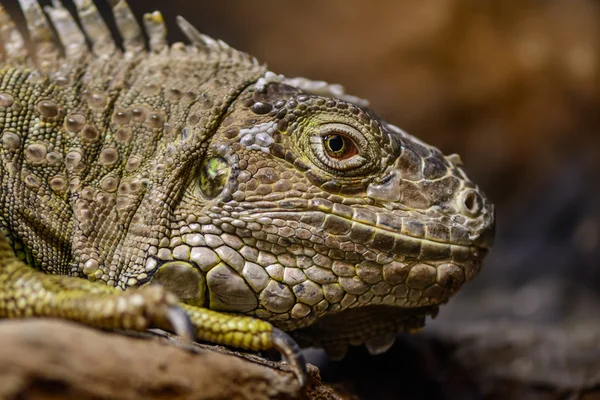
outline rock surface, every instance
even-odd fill
[[[240,355],[219,347],[198,345],[186,347],[168,336],[148,334],[128,336],[95,330],[67,322],[48,320],[0,321],[0,399],[50,399],[65,398],[88,399],[346,399],[467,399],[471,398],[600,399],[600,330],[598,326],[561,331],[511,323],[482,323],[413,335],[399,336],[396,344],[387,354],[370,357],[363,348],[353,348],[344,361],[322,365],[323,383],[318,368],[309,365],[309,383],[303,391],[298,390],[295,379],[285,366],[250,355]]]

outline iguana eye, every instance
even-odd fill
[[[357,147],[352,140],[344,135],[334,133],[322,137],[324,147],[326,152],[330,157],[341,160],[349,159],[351,157],[359,153]]]
[[[312,159],[325,168],[337,171],[345,171],[356,170],[364,165],[368,162],[364,155],[369,152],[369,145],[363,134],[358,130],[350,125],[339,123],[327,123],[318,127],[310,138],[310,144],[312,148],[312,152],[316,159]]]

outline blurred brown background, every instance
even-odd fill
[[[589,0],[411,0],[245,1],[128,0],[137,15],[160,9],[168,23],[171,41],[185,40],[175,25],[175,15],[182,15],[200,30],[268,63],[272,70],[291,77],[300,76],[342,83],[350,93],[370,100],[373,109],[398,126],[449,153],[460,153],[470,175],[497,205],[497,243],[480,275],[442,309],[438,318],[427,327],[465,326],[482,321],[522,321],[544,326],[575,327],[600,322],[600,108],[600,2]],[[360,356],[342,366],[343,374],[354,379],[355,369],[371,369]],[[415,372],[411,361],[405,361],[404,381],[415,379],[426,387],[432,386]],[[14,0],[3,2],[16,19],[22,21]],[[409,351],[398,344],[396,353],[403,359]],[[399,368],[395,368],[388,379],[395,382]],[[324,377],[337,373],[322,369]],[[387,373],[380,369],[374,375]]]
[[[202,31],[268,63],[271,70],[290,76],[304,76],[343,84],[348,92],[370,100],[372,108],[386,119],[447,153],[460,153],[470,175],[498,206],[497,243],[481,275],[441,311],[439,321],[444,324],[477,318],[511,317],[542,323],[573,323],[581,320],[600,319],[600,112],[600,2],[589,0],[438,0],[434,1],[364,0],[244,1],[129,0],[136,15],[160,9],[168,23],[171,42],[185,40],[175,23],[175,15],[182,15]],[[18,21],[20,17],[16,0],[3,2]],[[113,24],[104,1],[96,1],[109,23]]]

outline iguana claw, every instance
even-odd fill
[[[195,329],[187,313],[181,308],[177,306],[170,306],[167,311],[166,317],[174,332],[182,339],[187,343],[192,343],[195,339]]]
[[[279,329],[272,327],[272,340],[274,348],[279,351],[298,379],[301,388],[305,385],[307,378],[307,372],[306,361],[302,352],[302,351],[296,342],[287,334]]]

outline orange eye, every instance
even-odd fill
[[[348,159],[354,155],[358,154],[358,150],[356,146],[352,140],[347,137],[343,135],[337,134],[332,134],[323,136],[323,143],[326,151],[329,156],[333,158],[343,160]]]

